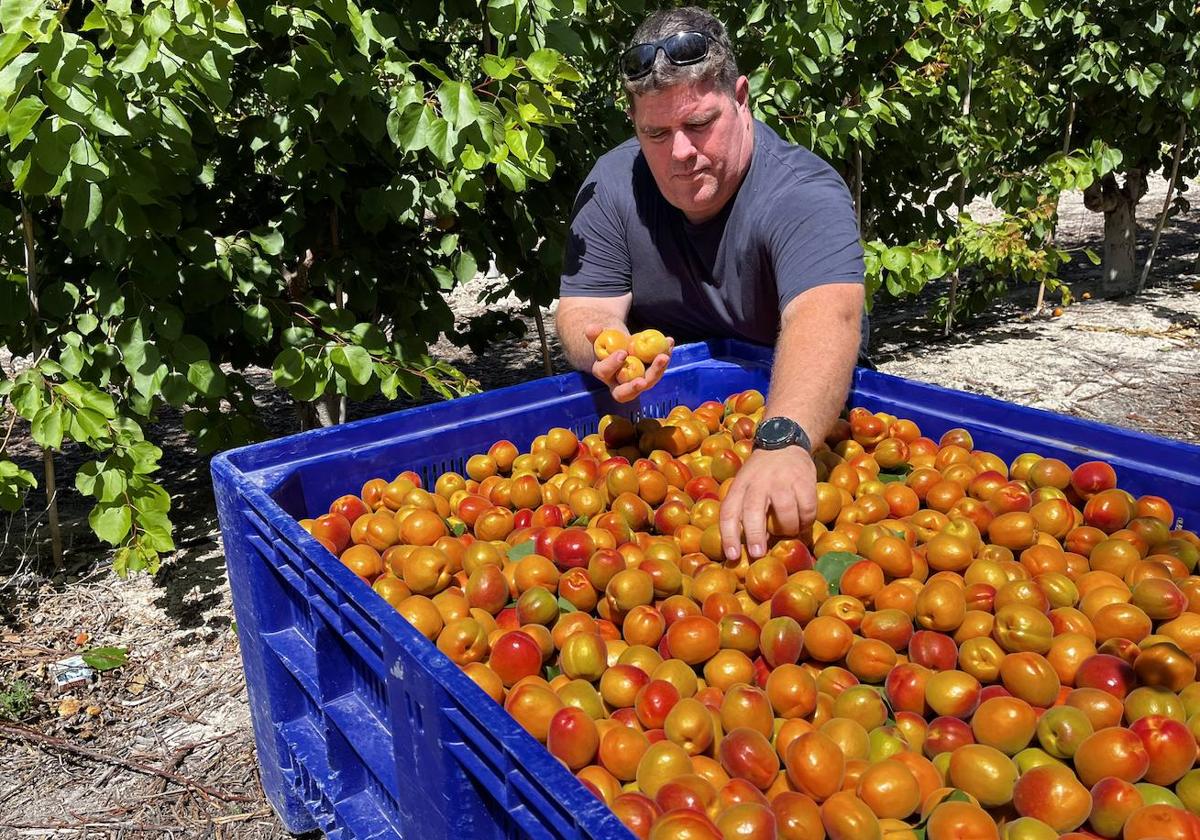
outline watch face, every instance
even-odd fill
[[[784,417],[774,417],[763,422],[758,428],[758,437],[763,446],[778,446],[785,445],[792,440],[795,426],[794,422]]]

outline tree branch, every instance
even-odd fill
[[[0,736],[19,741],[29,742],[99,762],[115,765],[131,771],[158,777],[182,786],[200,791],[214,798],[228,802],[257,802],[257,798],[230,793],[200,783],[178,774],[122,758],[106,754],[73,744],[61,738],[50,736],[20,725],[0,723]]]

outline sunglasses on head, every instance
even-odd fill
[[[703,33],[695,31],[684,31],[650,42],[636,44],[628,48],[621,56],[621,70],[626,79],[635,80],[643,77],[651,72],[659,49],[672,64],[680,66],[701,62],[708,54],[709,37]]]

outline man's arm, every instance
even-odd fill
[[[857,282],[820,285],[798,295],[784,308],[775,354],[770,391],[763,417],[784,416],[793,419],[804,429],[815,447],[827,436],[845,401],[859,348],[864,290]],[[773,451],[755,450],[736,476],[721,507],[720,527],[725,554],[730,560],[738,557],[743,533],[749,554],[755,558],[765,555],[767,542],[766,513],[771,509],[784,532],[796,535],[815,518],[815,466],[809,453],[793,446]]]
[[[602,330],[613,328],[628,333],[626,321],[633,297],[629,293],[615,297],[595,297],[567,296],[560,299],[556,317],[556,328],[566,356],[575,369],[591,373],[609,387],[613,397],[620,402],[628,402],[660,380],[669,362],[669,353],[657,356],[642,376],[621,384],[615,379],[628,354],[623,349],[600,361],[596,361],[593,343]]]

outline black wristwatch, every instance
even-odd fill
[[[811,451],[811,442],[802,427],[792,419],[780,416],[766,419],[759,423],[753,439],[753,449],[776,450],[791,446],[799,446],[806,451]]]

